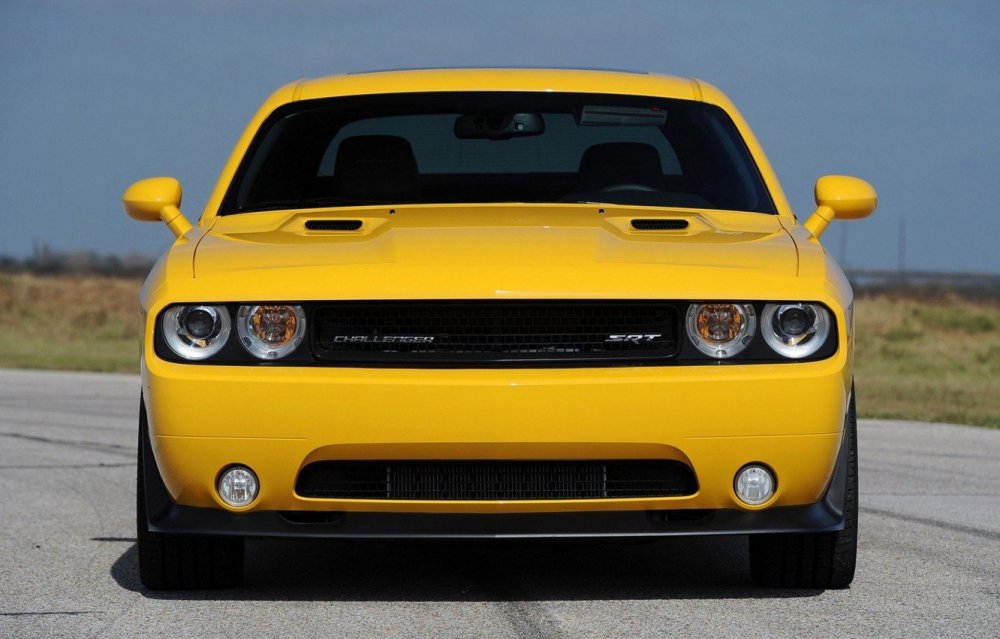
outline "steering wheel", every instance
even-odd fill
[[[608,192],[629,191],[656,192],[660,192],[660,190],[654,187],[648,185],[636,183],[623,183],[605,187],[598,191],[604,193]]]

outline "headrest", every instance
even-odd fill
[[[650,144],[631,142],[596,144],[588,148],[582,156],[579,169],[580,191],[587,192],[597,191],[619,184],[640,184],[657,188],[661,188],[663,177],[661,159],[657,150]]]
[[[417,164],[410,144],[405,138],[385,135],[366,135],[350,137],[342,140],[338,149],[333,176],[334,188],[337,196],[362,201],[390,202],[412,197],[416,191],[417,177]]]

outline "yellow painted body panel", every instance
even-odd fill
[[[746,462],[763,461],[779,476],[779,491],[768,506],[814,503],[825,491],[839,447],[849,386],[843,375],[843,355],[824,362],[794,365],[718,366],[511,370],[405,370],[314,368],[204,367],[149,361],[144,382],[155,455],[169,491],[179,504],[224,507],[212,490],[218,471],[235,462],[253,467],[261,479],[261,494],[250,510],[367,510],[443,512],[508,512],[669,508],[741,508],[732,491],[732,477]],[[519,459],[658,458],[685,460],[696,470],[701,490],[684,498],[497,502],[430,502],[302,499],[294,494],[294,479],[303,464],[324,459],[420,459]]]
[[[807,363],[538,369],[396,369],[175,364],[158,359],[153,348],[154,321],[144,323],[143,386],[155,458],[170,494],[181,505],[227,508],[213,492],[217,473],[232,463],[247,464],[259,474],[262,494],[246,510],[362,510],[440,512],[514,512],[694,508],[752,508],[735,499],[732,476],[747,462],[765,462],[777,472],[777,494],[761,508],[816,503],[825,491],[839,450],[852,379],[852,293],[846,279],[812,234],[795,221],[768,162],[745,122],[718,89],[692,80],[645,75],[598,72],[481,70],[377,73],[297,83],[280,89],[265,103],[239,141],[197,226],[186,232],[156,266],[142,289],[142,317],[155,318],[169,304],[189,302],[349,300],[359,299],[607,299],[796,300],[821,302],[834,312],[839,350],[828,360]],[[439,90],[550,90],[640,94],[710,101],[727,110],[744,136],[776,204],[779,214],[572,204],[420,205],[360,207],[215,216],[221,197],[259,124],[277,107],[292,100],[369,93]],[[662,458],[683,460],[695,468],[699,492],[682,498],[491,502],[431,502],[303,499],[294,494],[295,477],[302,466],[318,459],[521,459]],[[627,222],[638,215],[688,219],[688,230],[637,234]],[[310,217],[360,219],[364,223],[359,233],[312,233],[303,224]]]

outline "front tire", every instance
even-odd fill
[[[844,435],[848,438],[847,480],[845,495],[845,526],[842,531],[810,534],[763,534],[750,536],[750,557],[752,578],[757,585],[767,587],[827,589],[846,589],[853,580],[856,568],[858,511],[857,425],[853,388]]]
[[[141,403],[140,410],[137,468],[137,539],[140,581],[149,590],[182,590],[230,588],[238,586],[242,582],[244,559],[244,540],[239,538],[180,535],[151,532],[148,525],[145,478],[145,452],[148,429],[145,408]]]

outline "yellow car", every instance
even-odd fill
[[[853,293],[841,270],[818,242],[829,221],[865,217],[877,206],[875,190],[857,178],[827,175],[816,183],[817,209],[803,222],[797,221],[759,144],[734,106],[717,88],[697,80],[649,74],[584,70],[456,69],[374,72],[300,81],[279,89],[264,103],[237,144],[196,225],[180,212],[181,187],[165,176],[136,182],[124,194],[124,208],[133,219],[164,222],[178,239],[153,268],[140,294],[143,331],[137,522],[141,581],[152,589],[227,587],[240,582],[246,537],[387,538],[651,538],[680,535],[749,534],[752,578],[765,587],[843,588],[854,576],[858,509],[853,377]]]

